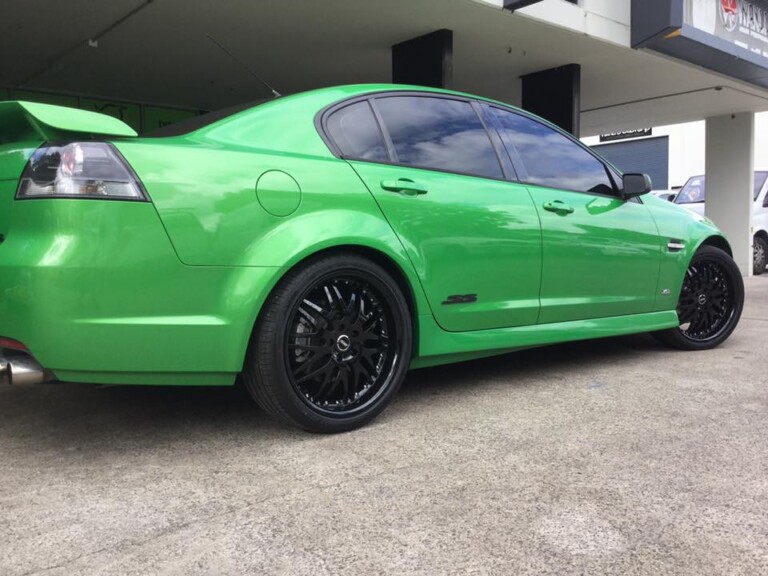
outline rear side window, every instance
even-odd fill
[[[497,156],[483,123],[469,102],[442,98],[414,96],[395,96],[375,99],[376,106],[390,135],[399,163],[415,167],[461,173],[497,179],[503,179],[503,173]]]
[[[349,105],[333,113],[327,121],[327,132],[345,158],[385,162],[389,161],[389,155],[380,129],[369,103],[364,101]]]
[[[551,188],[611,195],[615,194],[614,186],[603,163],[584,148],[569,138],[542,123],[509,111],[493,108],[493,112],[498,122],[499,133],[515,164],[520,180],[529,183]]]

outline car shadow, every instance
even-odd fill
[[[54,383],[27,388],[5,388],[0,391],[0,446],[10,443],[19,448],[23,446],[54,449],[67,449],[72,445],[92,445],[108,451],[113,444],[134,447],[195,440],[206,443],[236,439],[267,443],[279,439],[294,438],[301,439],[318,438],[275,421],[256,406],[242,386],[226,387],[184,387],[102,386]],[[646,334],[564,344],[510,353],[490,358],[412,371],[408,376],[394,405],[377,420],[393,417],[404,406],[411,410],[428,410],[436,395],[460,395],[471,388],[472,393],[482,393],[484,387],[498,386],[500,378],[509,386],[519,386],[521,381],[536,382],[538,373],[542,378],[565,377],[572,371],[637,357],[644,353],[657,353],[665,349]]]

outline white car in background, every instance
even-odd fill
[[[754,202],[752,224],[754,235],[754,253],[753,273],[757,275],[764,273],[768,262],[768,171],[755,171],[754,176]],[[705,175],[691,177],[681,189],[673,202],[701,215],[705,214]]]
[[[670,202],[674,202],[675,197],[679,191],[679,186],[678,188],[674,188],[666,190],[660,190],[652,191],[651,194],[660,198],[661,199],[666,200]]]

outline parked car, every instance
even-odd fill
[[[673,202],[679,191],[678,189],[670,189],[668,190],[660,190],[652,191],[651,194],[661,199],[669,202]]]
[[[0,104],[0,361],[6,381],[17,384],[46,380],[119,384],[232,385],[239,375],[256,401],[273,416],[309,430],[332,433],[361,426],[381,412],[397,392],[408,369],[472,359],[556,342],[646,332],[677,348],[700,351],[719,345],[734,331],[743,307],[743,284],[726,239],[709,220],[651,196],[648,176],[619,173],[577,140],[540,118],[493,100],[450,91],[382,85],[327,88],[273,100],[243,111],[204,117],[153,138],[140,137],[114,117],[21,101]]]
[[[759,275],[764,273],[768,264],[768,171],[755,171],[754,180],[752,228],[754,232],[753,245],[753,273]],[[690,177],[676,198],[675,203],[701,215],[705,214],[706,179],[704,175]]]

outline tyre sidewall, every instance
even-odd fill
[[[687,338],[679,327],[669,329],[658,334],[664,343],[685,350],[707,350],[718,346],[732,334],[738,323],[743,309],[744,299],[744,286],[741,273],[734,261],[727,253],[720,249],[710,246],[702,246],[693,257],[686,270],[697,263],[702,261],[713,260],[722,265],[729,275],[729,279],[734,292],[734,309],[726,327],[717,337],[701,342]]]
[[[761,237],[754,237],[755,250],[755,254],[757,254],[757,247],[759,243],[762,247],[762,257],[759,262],[756,256],[753,265],[753,273],[756,275],[760,275],[764,273],[768,262],[768,242],[765,238]]]
[[[308,264],[286,278],[266,304],[268,317],[276,313],[283,319],[267,329],[259,322],[256,332],[256,364],[259,372],[258,385],[268,386],[283,415],[301,427],[311,431],[329,433],[346,431],[362,426],[380,414],[398,392],[409,366],[412,346],[412,324],[408,305],[399,288],[383,268],[361,257],[337,255],[317,260]],[[346,273],[361,276],[379,290],[391,307],[391,313],[400,329],[397,339],[398,359],[387,386],[373,403],[355,414],[345,417],[336,417],[325,415],[315,410],[302,398],[292,382],[286,362],[286,336],[291,320],[290,316],[308,288],[331,276],[344,276]]]

